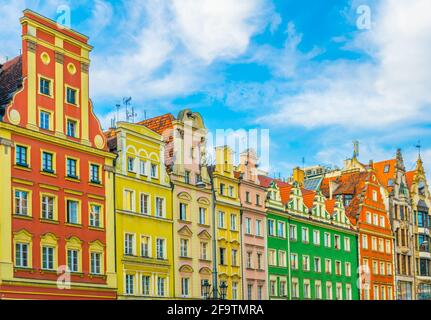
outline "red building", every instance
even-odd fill
[[[22,55],[4,64],[0,70],[0,165],[2,169],[0,205],[0,298],[45,299],[112,299],[116,297],[113,190],[113,155],[107,151],[105,139],[89,98],[89,54],[92,48],[88,43],[88,38],[72,30],[61,27],[57,23],[26,9],[20,21],[22,28]]]
[[[384,189],[382,188],[374,170],[369,168],[364,171],[357,170],[341,171],[339,174],[323,179],[321,189],[325,196],[331,199],[339,195],[343,196],[343,200],[347,215],[354,225],[358,227],[359,261],[360,268],[359,272],[360,276],[360,291],[362,300],[390,300],[394,299],[394,268],[393,264],[394,260],[393,237],[391,226],[385,204],[384,195]]]

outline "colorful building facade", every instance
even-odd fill
[[[411,197],[411,208],[414,218],[414,231],[415,253],[415,277],[416,299],[421,300],[431,300],[431,261],[430,238],[431,220],[430,216],[431,200],[431,196],[422,160],[419,156],[416,164],[416,168],[412,171],[406,172],[407,184],[409,188]]]
[[[116,246],[118,289],[118,299],[164,299],[173,297],[174,285],[173,265],[172,206],[172,192],[169,178],[164,164],[165,148],[162,136],[142,125],[121,122],[107,133],[108,143],[111,151],[117,153],[115,186],[116,204]]]
[[[236,173],[239,180],[239,196],[241,203],[241,233],[243,277],[243,289],[244,299],[253,300],[263,300],[267,299],[267,252],[266,250],[267,242],[265,237],[266,233],[266,211],[265,207],[266,189],[260,186],[259,182],[257,165],[258,159],[254,150],[247,150],[240,155],[240,164]]]
[[[374,163],[373,166],[380,183],[385,187],[387,195],[387,201],[386,206],[389,210],[389,215],[393,232],[395,236],[394,249],[394,254],[395,262],[394,266],[395,274],[395,298],[399,300],[409,300],[416,299],[416,288],[414,280],[415,270],[415,257],[414,216],[410,205],[411,201],[408,187],[406,179],[406,172],[402,155],[398,149],[396,158],[389,160]]]
[[[207,132],[202,118],[199,114],[187,109],[180,112],[175,119],[171,114],[146,120],[142,124],[163,135],[167,145],[166,156],[166,163],[172,185],[173,227],[173,244],[172,251],[175,269],[174,297],[181,299],[200,299],[204,296],[203,285],[205,281],[212,283],[212,261],[213,253],[212,244],[213,234],[211,182],[205,165],[206,147],[205,137]]]
[[[233,156],[232,150],[228,147],[216,147],[216,164],[211,168],[211,172],[216,202],[215,210],[216,214],[216,227],[218,275],[220,284],[227,284],[227,293],[226,298],[229,300],[243,299],[242,284],[241,234],[240,213],[240,208],[241,204],[238,195],[239,182],[234,173]]]
[[[114,178],[113,165],[114,155],[109,153],[103,133],[89,98],[89,54],[92,49],[86,37],[72,30],[59,28],[57,23],[26,9],[20,21],[22,28],[22,55],[10,61],[2,67],[0,78],[2,112],[3,116],[0,125],[1,154],[0,163],[2,170],[1,180],[0,253],[0,295],[4,298],[17,299],[115,299],[117,286],[115,266],[115,248],[113,188]]]

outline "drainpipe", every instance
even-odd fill
[[[116,153],[116,157],[113,161],[114,168],[113,173],[113,186],[114,206],[114,253],[115,251],[114,258],[115,256],[114,269],[117,274],[117,237],[116,230],[117,232],[116,226],[117,212],[116,208],[117,204],[116,199],[116,169],[117,161],[119,157],[118,153]]]
[[[287,254],[288,272],[288,286],[287,299],[290,300],[291,300],[291,287],[292,283],[291,278],[291,272],[290,253],[290,218],[288,218],[287,221],[287,233],[286,231],[287,239]]]

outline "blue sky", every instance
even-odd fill
[[[30,8],[54,19],[58,18],[57,8],[67,4],[71,11],[71,27],[89,36],[93,46],[91,72],[91,94],[97,113],[106,127],[115,114],[114,107],[125,96],[131,96],[138,118],[150,117],[169,112],[175,115],[186,106],[202,113],[209,129],[270,129],[270,173],[288,177],[294,166],[301,165],[304,157],[306,165],[320,164],[341,166],[343,160],[352,155],[352,140],[360,140],[360,157],[363,162],[391,158],[399,147],[403,149],[407,169],[412,169],[417,156],[416,143],[421,139],[423,157],[429,173],[431,169],[431,89],[431,21],[427,15],[431,10],[431,2],[427,0],[400,1],[396,0],[277,0],[258,0],[238,1],[224,0],[70,1],[0,1],[0,44],[0,59],[15,56],[20,50],[19,19],[24,8]],[[365,5],[369,8],[370,25],[366,29],[357,27],[364,11],[357,11]]]

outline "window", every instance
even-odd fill
[[[164,215],[164,199],[159,197],[156,197],[156,211],[155,213],[156,217],[163,217]]]
[[[302,242],[304,243],[308,243],[309,241],[309,232],[308,228],[303,227],[302,230],[302,234],[301,232],[302,238]]]
[[[331,282],[327,282],[326,285],[326,299],[328,300],[332,300],[333,298],[332,288],[332,284]]]
[[[232,257],[232,266],[238,266],[237,259],[237,251],[236,249],[232,249],[231,253]]]
[[[228,186],[228,193],[229,197],[234,197],[234,190],[233,186]]]
[[[199,224],[204,225],[206,225],[206,209],[201,207],[199,209]]]
[[[391,263],[387,263],[386,271],[387,275],[391,276],[392,274],[392,265]]]
[[[278,254],[278,263],[279,261],[278,265],[281,267],[286,267],[286,252],[284,251],[279,251]]]
[[[310,261],[309,256],[303,255],[302,258],[302,270],[305,271],[310,271]]]
[[[188,249],[189,241],[186,239],[180,239],[180,256],[183,257],[188,257]]]
[[[78,201],[71,200],[67,200],[67,223],[74,224],[79,224],[78,209],[79,204]]]
[[[157,178],[158,176],[158,165],[156,164],[151,164],[151,178]]]
[[[325,271],[327,274],[331,274],[332,272],[332,263],[331,259],[325,259]]]
[[[44,152],[42,154],[42,171],[50,173],[54,173],[53,160],[53,155],[52,153]]]
[[[226,260],[225,262],[226,256],[225,257],[226,252],[226,249],[224,248],[219,248],[220,266],[221,265],[226,265]]]
[[[391,254],[392,253],[391,246],[391,242],[390,240],[386,240],[386,252],[387,254]]]
[[[77,136],[77,122],[73,120],[68,119],[67,122],[67,136],[76,138]]]
[[[384,262],[380,262],[379,267],[380,265],[380,271],[379,269],[380,275],[385,275],[385,270],[386,272],[385,268],[385,264]]]
[[[378,200],[378,196],[377,191],[373,190],[372,195],[373,201],[377,202]]]
[[[291,253],[290,257],[291,263],[291,268],[294,270],[298,270],[298,255],[294,253]]]
[[[250,192],[246,191],[246,195],[245,193],[246,197],[245,201],[248,203],[250,203]]]
[[[15,214],[17,215],[24,216],[28,216],[29,214],[29,209],[28,205],[29,197],[29,193],[25,191],[16,190],[15,193]]]
[[[368,249],[368,239],[367,235],[363,234],[365,235],[362,235],[362,248],[364,249]]]
[[[129,172],[134,172],[134,158],[130,157],[128,157],[127,164],[127,168]]]
[[[51,81],[47,79],[41,77],[39,83],[39,87],[40,93],[46,95],[50,96],[51,94],[50,89],[51,85]]]
[[[67,87],[66,92],[66,101],[69,105],[70,104],[76,105],[77,103],[77,98],[76,100],[77,93],[78,92],[74,89]]]
[[[371,224],[372,220],[371,222],[371,213],[370,212],[366,212],[366,222],[369,224]]]
[[[322,291],[321,282],[316,280],[315,283],[315,298],[318,299],[322,299]]]
[[[258,236],[262,236],[261,224],[262,226],[261,220],[256,220],[255,223],[255,235]]]
[[[372,237],[372,249],[373,251],[377,251],[377,239],[376,237]]]
[[[390,286],[388,286],[388,300],[392,300],[392,287]]]
[[[78,272],[78,251],[76,250],[67,250],[67,261],[68,269],[72,272]]]
[[[189,285],[190,279],[188,278],[182,278],[181,281],[181,289],[182,297],[188,297],[189,295]]]
[[[335,274],[338,276],[342,275],[341,274],[341,262],[339,261],[335,261]]]
[[[237,223],[237,218],[236,214],[231,214],[230,219],[231,217],[230,222],[230,226],[232,231],[236,231],[237,230],[236,221]]]
[[[187,184],[190,184],[190,171],[185,171],[185,177],[184,175],[185,181],[183,181]]]
[[[157,295],[160,296],[165,296],[165,278],[159,277],[157,279]]]
[[[278,221],[277,226],[277,235],[278,237],[285,238],[285,223],[280,221]]]
[[[303,289],[304,293],[304,297],[305,299],[309,299],[311,298],[310,281],[308,280],[304,280]]]
[[[40,128],[46,130],[50,130],[50,120],[51,114],[48,112],[44,111],[40,111]]]
[[[134,293],[134,276],[129,274],[126,274],[125,284],[126,288],[126,294],[129,295],[133,295]]]
[[[47,270],[53,270],[54,268],[54,248],[52,247],[43,246],[42,249],[42,269]]]
[[[350,284],[346,284],[346,300],[352,300],[352,289]]]
[[[296,225],[290,225],[289,228],[290,240],[295,241],[297,240],[297,229]]]
[[[269,219],[268,222],[268,230],[269,236],[275,236],[275,221],[271,219]]]
[[[141,194],[140,197],[140,213],[143,214],[148,215],[149,213],[149,195],[147,194]]]
[[[140,174],[144,176],[148,175],[147,174],[146,167],[146,161],[141,160],[140,163]]]
[[[281,297],[285,297],[286,295],[286,281],[282,280],[280,280],[280,291],[279,293]]]
[[[381,238],[379,238],[378,241],[378,248],[379,252],[384,252],[384,240]]]
[[[225,227],[225,223],[224,219],[225,217],[225,213],[221,211],[219,211],[218,218],[218,227],[224,229]]]
[[[90,226],[98,228],[101,227],[101,206],[99,205],[90,205]]]
[[[324,246],[328,248],[332,247],[331,246],[331,237],[329,233],[324,233]]]
[[[314,245],[320,245],[320,231],[318,230],[313,230],[313,241]]]
[[[100,169],[99,165],[94,164],[90,164],[90,181],[91,183],[100,184],[99,169]]]
[[[350,277],[351,275],[351,263],[349,262],[345,262],[345,276]]]
[[[259,270],[263,270],[262,265],[262,255],[261,253],[257,253],[257,269]]]
[[[276,294],[276,281],[274,280],[270,280],[270,294],[271,296],[275,296]]]
[[[144,257],[150,257],[150,238],[147,236],[141,236],[141,256]]]
[[[253,284],[247,284],[247,298],[248,300],[252,300]]]
[[[256,194],[256,205],[260,206],[260,195]]]
[[[336,300],[341,300],[343,299],[342,292],[342,285],[341,283],[337,283],[336,286]]]
[[[268,252],[269,257],[268,261],[269,265],[274,266],[276,265],[276,251],[273,249],[269,249]]]
[[[378,214],[373,214],[373,224],[377,226],[379,225]]]
[[[67,158],[67,169],[66,167],[67,173],[67,177],[71,178],[76,179],[78,178],[77,171],[77,160],[69,158]]]
[[[55,198],[51,196],[43,195],[42,198],[42,206],[41,211],[42,219],[51,220],[55,219],[54,218],[54,204]]]
[[[247,217],[245,219],[245,233],[249,235],[251,234],[251,219]]]
[[[135,210],[135,206],[134,191],[130,190],[125,190],[124,192],[125,210],[129,211],[133,211]]]
[[[232,282],[232,300],[237,300],[238,298],[238,283],[236,282]]]
[[[15,266],[18,267],[25,268],[29,266],[28,264],[29,250],[29,246],[28,244],[20,243],[16,243],[15,248]]]
[[[390,168],[390,165],[385,165],[384,169],[384,173],[388,173]]]
[[[26,167],[28,167],[27,151],[27,147],[17,145],[15,148],[15,161],[16,165]]]
[[[223,195],[224,195],[225,191],[224,193],[225,189],[225,184],[221,183],[220,184],[220,194]]]
[[[319,272],[320,274],[321,270],[321,258],[319,257],[314,257],[314,272]]]
[[[292,278],[292,286],[291,290],[292,298],[297,299],[299,298],[299,292],[298,279],[296,278]]]
[[[246,263],[247,269],[252,269],[252,252],[247,252],[246,255]]]
[[[263,300],[263,287],[262,285],[258,285],[257,288],[257,299],[259,300]]]
[[[384,228],[385,226],[385,220],[384,216],[380,216],[380,227]]]
[[[125,233],[125,243],[124,245],[125,255],[132,256],[134,255],[134,250],[135,236],[132,234]]]
[[[91,255],[90,262],[91,266],[90,270],[91,274],[101,274],[101,254],[99,253],[92,252]]]
[[[187,205],[183,203],[180,203],[180,209],[179,216],[180,220],[185,221],[187,220]]]
[[[156,247],[157,259],[165,259],[165,240],[163,239],[157,239],[156,242]]]
[[[142,278],[142,295],[146,296],[150,295],[150,290],[151,284],[150,280],[151,282],[150,276],[143,275]]]
[[[350,244],[350,238],[346,237],[344,237],[344,249],[346,252],[350,252],[351,251]]]
[[[208,249],[207,251],[208,245],[206,242],[201,242],[200,247],[201,251],[200,249],[200,255],[202,260],[208,260],[208,254],[207,256]]]
[[[373,289],[374,295],[374,300],[379,300],[379,287],[378,285],[374,285]]]
[[[377,261],[372,261],[373,274],[377,275],[379,274],[378,271],[378,265]]]
[[[334,245],[335,249],[340,250],[341,248],[341,237],[338,235],[334,235]]]

